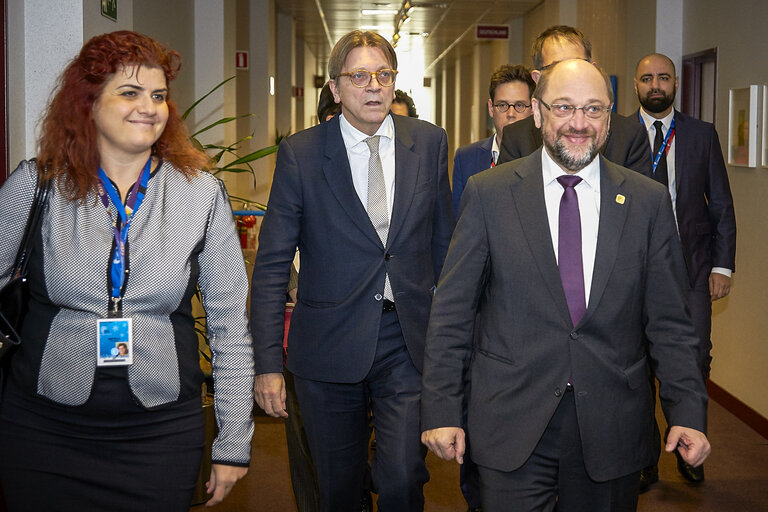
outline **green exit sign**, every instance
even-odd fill
[[[101,14],[106,17],[116,22],[117,20],[117,0],[101,0]]]

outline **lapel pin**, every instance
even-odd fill
[[[620,204],[624,204],[625,202],[625,196],[621,195],[622,194],[617,194],[615,199],[616,203]]]

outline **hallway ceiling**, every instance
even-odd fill
[[[413,8],[410,13],[410,20],[400,27],[401,40],[398,45],[398,51],[409,45],[413,48],[422,45],[424,66],[429,69],[451,45],[460,52],[475,45],[475,24],[504,24],[507,20],[521,16],[538,4],[542,0],[426,0],[412,2]],[[372,26],[366,29],[377,31],[391,42],[394,34],[396,14],[363,15],[362,9],[391,10],[401,10],[404,1],[368,0],[277,0],[275,4],[278,11],[292,16],[295,21],[296,36],[304,40],[310,50],[322,64],[326,63],[332,45],[344,34],[355,29]]]

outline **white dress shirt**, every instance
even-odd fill
[[[593,161],[577,173],[583,180],[574,188],[577,194],[581,224],[582,256],[585,296],[586,303],[588,306],[595,259],[599,221],[600,203],[600,173],[599,160],[597,156]],[[560,202],[565,189],[556,179],[560,176],[567,175],[549,155],[545,148],[542,152],[542,168],[545,202],[555,258],[558,259],[559,224],[559,214]]]
[[[677,224],[676,197],[677,185],[676,181],[675,162],[676,134],[669,140],[669,150],[667,154],[668,182],[668,187],[673,207],[673,211]],[[640,108],[640,113],[648,134],[650,144],[652,149],[654,144],[656,130],[653,124],[657,119],[653,117]],[[662,119],[658,119],[662,122],[662,136],[665,137],[669,130],[674,116],[674,108],[670,113]],[[720,267],[713,267],[711,272],[722,274],[731,278],[732,269]],[[655,159],[656,155],[653,153],[651,157]]]
[[[492,141],[492,161],[495,166],[498,162],[498,159],[500,152],[499,138],[498,134],[494,134]]]
[[[651,150],[653,150],[656,133],[654,122],[658,120],[662,122],[662,137],[665,137],[670,129],[674,114],[674,108],[668,115],[661,119],[656,119],[646,112],[641,107],[640,114],[648,134]],[[676,193],[677,187],[676,183],[675,162],[675,138],[673,135],[668,142],[669,148],[666,157],[668,173],[668,187],[676,220]],[[657,156],[652,153],[652,161]]]
[[[367,211],[367,198],[370,150],[365,140],[370,136],[353,127],[341,113],[340,118],[341,133],[345,145],[351,170],[352,178],[355,190],[363,206]],[[387,203],[388,216],[391,222],[395,187],[395,161],[394,138],[394,125],[391,115],[387,115],[375,134],[380,136],[379,141],[379,154],[383,170]]]

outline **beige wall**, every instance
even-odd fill
[[[637,102],[633,79],[638,60],[655,50],[655,35],[656,13],[653,1],[644,0],[642,1],[626,1],[626,14],[625,23],[626,31],[625,42],[626,54],[624,75],[625,79],[619,82],[619,94],[617,110],[627,116],[637,108]]]
[[[187,0],[167,0],[160,2],[153,0],[132,0],[132,21],[133,25],[130,29],[152,37],[162,44],[179,52],[182,58],[182,66],[178,76],[171,85],[172,97],[182,113],[195,101],[195,90],[194,11]],[[119,4],[118,19],[121,20],[124,11],[130,4],[125,5],[121,1]],[[173,18],[173,23],[168,23],[169,18]],[[98,15],[103,20],[107,20],[102,16]]]
[[[592,43],[593,49],[593,58],[607,74],[617,76],[619,93],[622,89],[622,84],[633,80],[626,73],[626,30],[627,21],[626,14],[627,10],[625,0],[578,0],[578,27]],[[623,115],[629,113],[620,111]]]
[[[715,304],[713,319],[713,357],[712,380],[768,419],[768,397],[763,388],[768,366],[768,279],[765,269],[768,252],[768,226],[765,202],[768,195],[768,168],[749,168],[728,166],[737,220],[737,272],[733,278],[731,295]],[[723,149],[727,155],[728,125],[728,89],[745,87],[751,84],[768,85],[768,48],[761,36],[765,31],[764,23],[768,16],[768,3],[761,0],[734,0],[725,10],[719,0],[686,0],[684,12],[685,23],[683,53],[688,54],[714,47],[718,48],[716,125]]]

